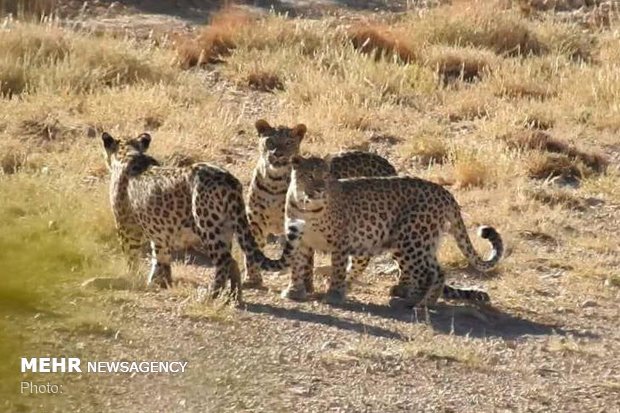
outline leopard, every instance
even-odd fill
[[[171,257],[173,252],[183,248],[193,248],[202,252],[215,267],[215,275],[210,287],[212,297],[217,297],[230,280],[230,296],[237,301],[241,301],[241,279],[239,267],[231,252],[232,242],[235,235],[250,267],[270,271],[280,271],[287,268],[303,232],[303,221],[287,222],[286,244],[280,258],[276,260],[270,259],[263,254],[252,235],[245,211],[245,205],[241,182],[227,170],[205,162],[199,162],[177,167],[163,165],[147,153],[153,137],[145,132],[134,138],[116,138],[104,131],[101,137],[107,167],[110,174],[109,196],[117,232],[122,250],[127,257],[131,268],[135,268],[140,258],[140,252],[145,242],[150,243],[152,260],[151,268],[147,281],[148,286],[167,288],[172,285]]]
[[[286,195],[290,181],[292,166],[291,161],[293,157],[299,155],[301,144],[307,132],[306,124],[300,123],[292,127],[284,126],[271,126],[267,120],[260,119],[255,122],[255,128],[259,138],[259,157],[251,179],[247,201],[247,215],[255,238],[261,248],[265,247],[270,237],[281,236],[284,230]],[[396,168],[385,158],[375,153],[352,150],[331,155],[331,173],[336,179],[365,176],[393,176],[397,174]],[[347,283],[352,284],[363,272],[369,263],[370,257],[350,257]],[[246,279],[244,286],[258,288],[263,287],[263,280],[259,271],[254,271],[246,267]]]
[[[462,217],[460,205],[449,191],[439,184],[419,178],[402,175],[389,177],[365,177],[336,179],[331,172],[329,159],[316,156],[297,156],[292,159],[291,183],[288,190],[285,211],[287,219],[304,219],[305,228],[300,244],[291,264],[291,276],[289,284],[282,293],[282,297],[297,300],[305,299],[313,290],[312,265],[312,251],[316,250],[331,254],[332,272],[324,299],[329,304],[342,304],[346,299],[346,284],[345,280],[347,255],[372,256],[389,251],[398,265],[400,273],[398,283],[390,288],[390,302],[398,301],[409,307],[430,307],[435,305],[439,297],[450,300],[464,300],[474,303],[490,302],[489,294],[476,288],[459,288],[446,284],[446,276],[437,259],[437,251],[441,237],[446,231],[454,237],[459,248],[471,265],[481,271],[492,270],[502,257],[504,249],[501,235],[492,226],[480,226],[478,235],[491,243],[492,251],[487,259],[482,258],[474,248]]]

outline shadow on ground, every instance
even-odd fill
[[[430,310],[418,309],[408,309],[376,304],[350,301],[337,307],[341,310],[404,322],[429,324],[436,332],[460,336],[467,336],[479,338],[488,337],[495,337],[505,339],[513,339],[524,336],[563,335],[571,335],[580,337],[597,338],[597,334],[574,331],[555,325],[541,323],[516,316],[491,307],[472,307],[452,305],[443,303]],[[280,318],[302,322],[320,324],[379,337],[401,340],[407,340],[407,337],[395,330],[364,323],[347,317],[310,312],[297,308],[289,309],[269,304],[245,303],[245,309],[250,312],[260,314],[267,314]]]

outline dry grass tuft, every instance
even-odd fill
[[[161,57],[157,52],[136,48],[134,44],[103,36],[98,38],[83,36],[67,29],[63,29],[49,25],[15,24],[0,32],[0,93],[4,95],[14,95],[26,92],[32,93],[42,90],[69,92],[91,91],[95,89],[143,82],[154,83],[170,81],[173,73],[165,62],[153,59],[154,55]]]
[[[486,165],[471,155],[465,155],[467,156],[458,157],[455,162],[453,175],[456,186],[456,188],[467,188],[480,187],[484,185],[488,178],[489,172]]]
[[[430,136],[425,138],[415,139],[403,150],[406,154],[411,154],[415,161],[424,166],[427,166],[435,164],[442,164],[448,160],[449,156],[449,149],[443,141],[437,136]]]
[[[63,128],[58,120],[48,115],[48,116],[31,119],[23,119],[19,127],[20,136],[25,140],[30,140],[42,143],[52,142],[57,140],[63,132]]]
[[[577,197],[567,190],[553,189],[539,189],[527,191],[527,195],[532,199],[551,207],[560,206],[569,209],[581,211],[587,209],[587,203],[581,198]]]
[[[248,86],[252,89],[267,92],[271,92],[275,90],[284,90],[284,83],[276,73],[272,73],[264,71],[256,71],[249,74],[247,79]]]
[[[489,49],[500,55],[509,56],[516,56],[541,55],[547,51],[547,47],[540,42],[537,35],[525,20],[513,12],[498,10],[496,2],[469,2],[465,4],[455,4],[451,6],[438,8],[431,12],[428,17],[421,19],[419,26],[415,30],[421,38],[431,44],[441,44],[457,46],[469,46]]]
[[[0,174],[10,175],[19,172],[26,163],[27,157],[27,153],[23,150],[17,147],[13,146],[11,147],[4,147],[0,156]]]
[[[392,59],[396,59],[401,62],[410,63],[418,60],[417,54],[407,41],[403,34],[394,31],[385,25],[373,24],[357,24],[350,28],[347,34],[349,39],[356,50],[374,57],[375,61],[383,58]]]
[[[519,99],[526,98],[542,100],[546,99],[555,95],[555,93],[549,84],[542,83],[532,79],[524,80],[526,79],[503,79],[496,94],[502,97],[515,98]]]
[[[481,79],[484,73],[488,71],[493,59],[492,53],[477,49],[450,47],[439,47],[433,49],[426,61],[426,64],[435,69],[441,79],[446,83],[456,80],[470,82]]]
[[[554,138],[547,133],[539,130],[522,130],[517,132],[506,135],[502,137],[509,147],[515,149],[537,150],[552,153],[565,155],[569,161],[578,161],[594,172],[599,173],[603,172],[607,169],[608,162],[602,155],[584,152],[571,145]],[[539,159],[533,162],[534,170],[539,170],[544,171],[550,168],[560,167],[559,169],[566,170],[568,164],[561,158],[550,158],[543,161]]]
[[[559,176],[574,177],[581,178],[585,176],[584,169],[580,164],[566,155],[553,153],[551,154],[539,153],[541,154],[534,154],[526,159],[526,167],[529,178],[544,180]]]
[[[528,113],[522,123],[523,128],[542,130],[547,130],[553,128],[555,124],[555,120],[547,115],[542,113]]]
[[[187,69],[196,66],[200,66],[209,63],[221,63],[223,58],[230,55],[231,51],[237,47],[237,42],[241,31],[249,26],[256,19],[249,12],[235,8],[226,8],[213,15],[210,24],[201,30],[194,39],[184,38],[177,38],[175,42],[176,46],[178,62],[182,68]]]

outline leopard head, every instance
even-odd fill
[[[304,124],[299,124],[291,128],[284,126],[272,127],[265,119],[261,119],[254,123],[260,139],[259,145],[260,155],[269,166],[275,168],[280,168],[290,166],[292,158],[300,153],[300,144],[306,133],[307,129]]]

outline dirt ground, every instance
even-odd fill
[[[6,321],[36,334],[21,333],[24,354],[80,357],[83,361],[108,360],[187,360],[189,369],[183,374],[65,374],[60,376],[22,375],[21,380],[62,384],[62,395],[23,395],[0,400],[0,410],[10,412],[514,412],[620,412],[620,291],[596,278],[578,280],[580,288],[571,288],[572,279],[547,253],[560,250],[545,239],[529,233],[528,247],[547,252],[525,264],[522,270],[484,276],[465,268],[449,268],[450,282],[484,286],[492,298],[491,306],[473,307],[443,303],[429,311],[396,309],[388,305],[388,288],[396,279],[396,268],[385,256],[376,258],[364,277],[354,284],[348,303],[338,308],[322,303],[320,295],[300,304],[279,298],[288,274],[266,276],[267,291],[245,290],[243,307],[236,309],[217,303],[204,304],[201,295],[213,270],[178,262],[172,270],[181,279],[175,289],[151,293],[138,289],[99,291],[74,284],[66,285],[64,300],[78,312],[83,308],[95,309],[101,318],[69,328],[54,312],[11,316]],[[83,5],[69,4],[63,13],[85,26],[121,30],[193,30],[217,6],[204,2],[181,1],[162,7],[159,1],[96,1]],[[243,109],[246,117],[275,116],[281,103],[273,95],[247,91],[240,95],[233,85],[206,72],[205,84],[229,106]],[[353,16],[364,13],[404,10],[409,2],[354,2],[324,1],[318,8],[315,2],[275,2],[275,9],[313,18],[325,12]],[[589,230],[620,234],[620,205],[607,203],[576,213]],[[221,156],[215,163],[255,157],[249,143]],[[620,167],[618,148],[610,148],[611,169]],[[250,7],[268,10],[271,2],[247,2]],[[477,208],[472,195],[464,206],[464,210]],[[511,237],[519,237],[519,229],[511,228]],[[321,256],[317,264],[327,266],[327,258]],[[390,152],[389,143],[378,149]],[[513,261],[509,248],[505,261]],[[319,292],[325,290],[318,275]],[[620,268],[617,254],[614,268]]]

